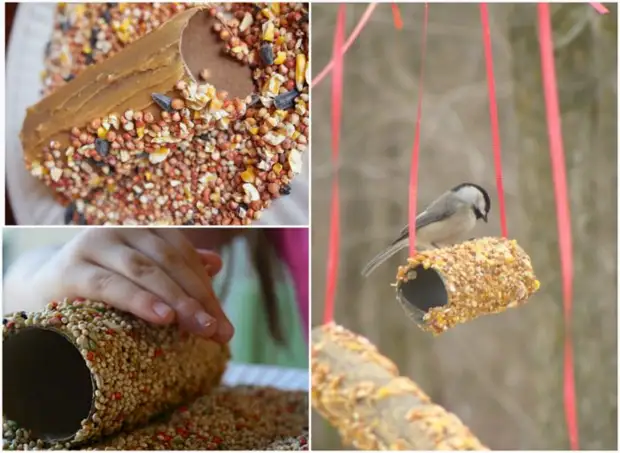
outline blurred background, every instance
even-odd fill
[[[228,229],[222,235],[229,235],[221,250],[223,268],[213,281],[214,290],[220,299],[229,318],[237,330],[230,345],[234,362],[276,366],[296,369],[295,380],[306,382],[308,375],[308,349],[305,329],[302,324],[308,317],[302,317],[297,303],[295,286],[287,265],[275,253],[261,265],[270,267],[276,306],[272,308],[276,312],[283,339],[280,343],[271,336],[264,304],[261,298],[265,297],[257,271],[255,259],[256,235],[261,233],[260,229],[235,230],[238,234],[233,236],[232,230]],[[14,263],[27,252],[49,246],[61,246],[83,232],[84,228],[66,227],[38,228],[4,228],[2,245],[3,259],[3,278]],[[3,313],[20,310],[35,310],[30,306],[24,306],[24,302],[3,299]],[[206,229],[193,228],[183,230],[193,240],[197,240],[200,235],[209,234]],[[258,236],[264,247],[271,248],[270,243],[263,237]]]
[[[423,4],[399,4],[405,28],[396,32],[389,4],[378,5],[367,27],[346,55],[340,174],[342,217],[341,261],[335,320],[369,339],[437,402],[456,414],[491,449],[569,449],[563,406],[563,350],[564,332],[560,268],[554,200],[537,35],[537,10],[534,4],[489,4],[499,111],[509,234],[530,254],[542,287],[526,306],[459,326],[437,338],[419,331],[404,315],[390,286],[404,252],[381,267],[364,282],[359,274],[366,261],[395,238],[407,218],[407,185],[416,110],[423,13]],[[571,208],[575,274],[573,324],[577,401],[581,449],[617,449],[617,4],[606,4],[611,14],[600,16],[587,4],[554,4],[551,8]],[[420,152],[419,209],[450,187],[464,181],[480,183],[492,193],[494,207],[488,226],[477,227],[476,235],[500,235],[479,8],[477,4],[432,4],[430,8]],[[313,325],[321,324],[325,282],[332,166],[330,162],[330,77],[313,90],[312,152],[313,156]],[[312,55],[315,76],[331,59],[337,4],[312,4]],[[312,423],[312,449],[342,449],[337,433],[314,412]],[[367,5],[347,5],[347,37]]]

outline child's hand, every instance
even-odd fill
[[[47,289],[48,300],[64,297],[81,297],[105,302],[119,309],[130,312],[143,319],[156,324],[169,324],[176,321],[185,329],[220,342],[228,342],[235,331],[223,311],[211,285],[211,277],[221,270],[222,263],[219,255],[211,252],[197,251],[178,229],[117,229],[87,228],[68,243],[36,274],[35,280],[41,290]]]

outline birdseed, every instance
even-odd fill
[[[269,208],[274,200],[291,191],[269,190],[269,185],[286,186],[301,172],[301,155],[307,151],[309,136],[308,38],[307,5],[302,3],[202,3],[216,20],[213,29],[222,41],[224,54],[250,68],[256,92],[244,99],[230,98],[227,93],[204,81],[197,81],[188,75],[169,90],[176,91],[175,99],[154,92],[153,98],[160,111],[155,115],[147,111],[110,112],[106,117],[81,119],[63,139],[50,142],[35,159],[25,159],[28,170],[53,190],[58,201],[65,206],[76,201],[72,222],[82,219],[86,224],[165,224],[246,225],[260,218],[262,210]],[[59,7],[43,76],[46,95],[80,74],[90,65],[107,59],[178,14],[197,5],[185,3],[152,3],[84,4],[62,3]],[[273,55],[273,64],[265,64],[261,57],[265,43],[269,45]],[[98,152],[97,138],[109,143],[108,154]],[[182,103],[183,107],[176,111],[173,107]]]
[[[535,276],[530,258],[514,239],[487,237],[464,242],[450,247],[422,251],[408,259],[407,264],[399,267],[395,284],[398,300],[408,314],[420,328],[437,335],[458,324],[467,322],[483,315],[498,313],[526,303],[529,297],[539,289],[540,283]],[[416,295],[429,300],[419,300],[423,308],[415,306],[407,299],[412,299],[411,294],[405,295],[406,284],[421,277],[421,273],[431,269],[439,276],[432,283],[432,290],[425,291],[419,290]],[[429,294],[448,303],[435,305]]]
[[[370,341],[332,323],[314,329],[312,333],[312,405],[333,426],[338,429],[344,443],[362,450],[483,450],[487,449],[455,415],[432,403],[427,395],[412,381],[406,377],[401,377],[395,364],[380,353]]]
[[[229,356],[228,348],[169,327],[155,327],[100,303],[78,299],[50,303],[44,311],[30,314],[23,312],[13,314],[3,319],[3,347],[6,359],[7,346],[12,340],[36,329],[44,329],[63,336],[75,346],[92,375],[93,391],[93,410],[69,439],[57,440],[39,438],[4,414],[3,421],[3,447],[10,450],[57,449],[75,448],[93,450],[236,450],[240,449],[275,450],[308,450],[308,393],[283,391],[267,387],[214,387],[219,383]],[[65,412],[64,408],[58,411],[59,416]]]
[[[39,437],[50,439],[52,443],[62,440],[62,445],[68,447],[144,423],[152,416],[205,393],[219,384],[229,358],[229,348],[193,335],[183,333],[174,327],[155,327],[133,316],[118,311],[102,303],[79,299],[51,302],[43,312],[13,314],[3,319],[3,348],[6,366],[9,347],[15,341],[24,341],[24,334],[31,335],[33,329],[43,329],[63,336],[77,348],[89,372],[83,376],[91,382],[92,393],[86,403],[86,413],[81,422],[77,419],[74,434],[65,439],[59,439],[56,433],[40,428]],[[11,419],[9,411],[17,404],[9,404],[4,391],[4,415]],[[31,377],[16,374],[14,378],[24,380]],[[15,368],[14,373],[24,374],[24,368]],[[15,389],[13,398],[24,398]],[[8,372],[4,370],[4,381],[6,386]],[[46,347],[39,343],[36,347]]]
[[[308,405],[308,394],[304,392],[288,392],[266,387],[220,387],[210,394],[198,398],[186,407],[182,407],[162,421],[155,422],[129,433],[121,433],[88,449],[94,450],[272,450],[307,449]]]

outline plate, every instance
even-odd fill
[[[299,369],[274,366],[247,364],[242,364],[231,362],[228,366],[227,370],[223,378],[223,384],[231,386],[246,385],[267,386],[274,387],[281,390],[298,391],[309,391],[309,380],[308,371]]]

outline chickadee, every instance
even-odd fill
[[[441,195],[416,217],[416,248],[421,249],[437,248],[443,245],[455,243],[465,239],[466,235],[474,228],[477,220],[481,219],[487,222],[491,204],[490,197],[484,188],[472,183],[462,183]],[[369,261],[362,271],[362,275],[366,277],[380,265],[409,244],[409,235],[408,224],[401,231],[397,239],[391,243],[388,247]]]

